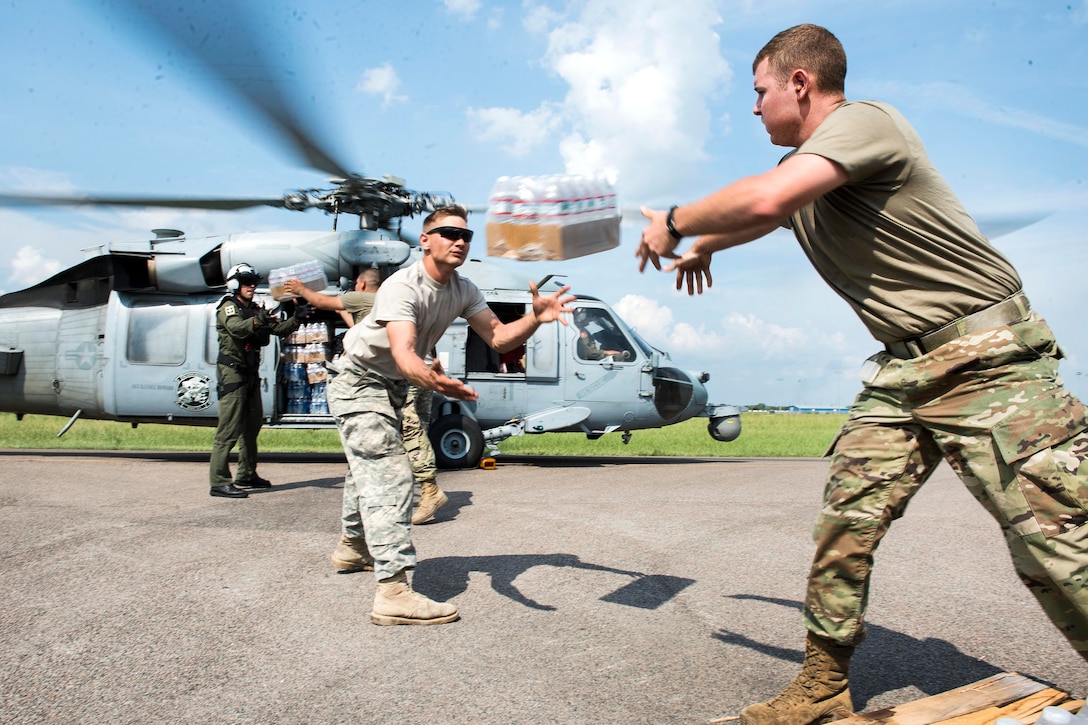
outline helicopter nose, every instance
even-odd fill
[[[695,374],[669,367],[662,367],[657,370],[654,379],[655,394],[654,405],[661,418],[668,423],[679,422],[699,414],[704,409],[708,399],[708,392],[704,384],[703,374]]]

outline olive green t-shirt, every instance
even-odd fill
[[[341,302],[345,310],[352,316],[354,324],[358,324],[372,309],[374,305],[375,293],[365,292],[349,291],[341,294]]]
[[[944,179],[934,169],[917,133],[897,110],[882,102],[862,101],[842,103],[794,153],[814,153],[840,165],[850,181],[792,214],[788,224],[820,275],[852,306],[874,337],[883,342],[912,338],[1012,295],[1022,287],[1015,269],[985,238]]]

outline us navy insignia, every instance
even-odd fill
[[[177,377],[175,386],[176,404],[186,410],[197,411],[208,408],[212,403],[211,394],[210,377],[196,372],[187,372]]]

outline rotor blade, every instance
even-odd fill
[[[1015,232],[1032,225],[1050,216],[1054,212],[1047,210],[1014,214],[1007,214],[993,215],[985,214],[974,217],[980,230],[989,239],[995,239]]]
[[[304,96],[311,101],[306,78],[297,79],[301,89],[289,95],[282,86],[283,79],[291,74],[289,59],[277,40],[286,34],[268,27],[264,33],[256,32],[255,23],[239,10],[238,3],[226,0],[173,3],[160,0],[114,0],[119,7],[128,8],[129,20],[135,22],[143,32],[149,23],[160,38],[179,48],[202,66],[205,72],[247,101],[286,137],[311,167],[342,178],[354,175],[316,140],[312,129],[303,122],[297,99]],[[297,10],[291,20],[297,23],[303,19],[304,13]],[[279,62],[271,62],[274,55],[280,55]]]
[[[221,210],[230,211],[262,206],[285,207],[284,198],[250,199],[203,199],[189,198],[111,197],[100,196],[90,197],[76,197],[0,194],[0,207],[47,206],[107,206],[180,208]]]

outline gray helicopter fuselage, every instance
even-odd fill
[[[0,411],[138,422],[214,425],[218,414],[215,386],[216,335],[215,310],[223,296],[222,277],[228,266],[244,260],[263,271],[317,258],[332,284],[329,292],[353,277],[360,267],[375,264],[390,270],[418,259],[419,249],[372,232],[243,234],[188,242],[178,239],[116,246],[36,286],[0,297]],[[592,438],[612,432],[656,428],[700,416],[712,418],[711,435],[727,441],[739,434],[738,408],[707,405],[706,375],[674,368],[667,354],[646,344],[603,301],[579,295],[570,324],[543,324],[521,349],[503,356],[489,349],[462,319],[455,322],[436,348],[448,374],[465,380],[480,396],[475,402],[437,400],[434,421],[445,418],[440,463],[472,466],[482,454],[480,437],[492,443],[512,435],[557,431],[581,432]],[[274,338],[262,354],[260,374],[266,425],[284,427],[332,427],[335,421],[319,407],[295,406],[288,383],[288,342]],[[529,278],[489,262],[471,258],[459,271],[480,287],[493,311],[506,322],[530,310]],[[319,321],[327,326],[329,342],[347,329],[337,314],[325,312]],[[541,285],[544,294],[559,288],[551,281]],[[257,293],[274,306],[264,286]],[[716,434],[715,422],[730,422]]]

